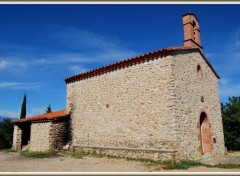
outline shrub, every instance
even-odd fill
[[[0,152],[16,152],[16,151],[10,148],[6,148],[8,149],[1,149]]]
[[[2,149],[11,148],[12,146],[13,132],[13,128],[14,128],[10,118],[6,118],[2,121],[4,122],[0,122],[0,149]]]
[[[172,162],[174,163],[169,162],[167,163],[163,163],[166,165],[162,168],[169,170],[175,169],[179,170],[182,169],[184,170],[189,168],[192,167],[196,166],[201,165],[199,162],[190,160],[182,160],[178,162]]]
[[[55,151],[41,152],[35,152],[23,151],[19,153],[21,154],[21,155],[26,157],[37,158],[47,158],[53,156],[57,155],[56,154],[56,152]]]

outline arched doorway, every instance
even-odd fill
[[[22,131],[21,144],[21,148],[24,148],[22,147],[28,145],[30,141],[31,129],[31,123],[29,122],[21,122],[19,126]]]
[[[212,154],[212,145],[211,138],[212,140],[210,129],[210,123],[206,113],[204,112],[202,112],[200,116],[200,150],[202,154],[202,155],[207,156]]]

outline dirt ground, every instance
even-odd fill
[[[160,166],[148,166],[144,163],[132,161],[129,161],[122,159],[97,158],[93,157],[86,157],[83,159],[78,159],[65,155],[60,154],[56,156],[48,158],[29,158],[22,156],[15,152],[11,153],[7,152],[0,152],[0,172],[240,172],[240,169],[227,169],[215,168],[197,167],[193,167],[187,170],[165,170]]]

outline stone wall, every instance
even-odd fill
[[[31,135],[30,142],[29,151],[46,151],[50,150],[51,143],[49,139],[51,138],[50,133],[52,126],[52,122],[43,122],[39,123],[32,123],[31,128]]]
[[[217,139],[213,146],[212,155],[223,154],[224,148],[223,132],[219,98],[218,79],[197,50],[183,50],[177,51],[170,56],[143,63],[108,73],[72,83],[67,84],[67,110],[71,110],[73,126],[73,145],[120,147],[155,149],[173,149],[178,151],[176,157],[179,159],[185,158],[190,159],[195,159],[201,157],[199,149],[200,142],[198,125],[201,112],[205,112],[208,116],[211,127],[211,135]],[[202,79],[199,78],[197,74],[198,64],[202,69]],[[203,96],[204,102],[200,101]]]
[[[174,107],[176,113],[175,117],[178,124],[177,129],[179,135],[178,138],[181,144],[181,148],[179,152],[179,157],[183,158],[187,158],[194,159],[201,157],[201,154],[199,150],[200,143],[199,134],[199,128],[196,127],[199,122],[201,112],[205,112],[209,118],[210,124],[211,135],[217,139],[215,144],[211,138],[213,146],[213,155],[222,155],[224,152],[224,143],[222,121],[220,105],[219,91],[218,84],[218,78],[214,74],[201,55],[197,52],[177,51],[173,57],[175,81],[176,99],[176,103]],[[201,67],[203,75],[202,79],[198,77],[197,73],[197,69],[198,65]],[[203,96],[204,102],[200,101]]]
[[[70,140],[69,137],[69,124],[68,119],[64,119],[66,120],[56,121],[46,122],[32,123],[31,128],[31,133],[30,146],[29,150],[32,151],[46,151],[58,149],[62,149],[63,146]]]
[[[22,131],[20,127],[16,125],[14,125],[13,140],[13,144],[12,148],[17,151],[20,150],[21,150],[21,145]]]
[[[52,122],[52,126],[50,134],[50,139],[49,139],[51,144],[51,148],[54,149],[59,149],[59,150],[70,141],[69,136],[70,132],[71,133],[69,129],[69,121],[54,121],[56,122]]]
[[[118,147],[165,149],[175,149],[180,146],[177,140],[176,122],[174,118],[174,113],[172,108],[174,105],[174,88],[173,61],[171,57],[165,57],[133,66],[108,73],[73,83],[67,84],[67,110],[71,110],[71,115],[73,127],[73,145],[113,146]],[[70,105],[73,105],[72,109]]]
[[[150,149],[133,148],[129,148],[113,147],[115,148],[108,147],[104,147],[86,146],[74,146],[73,151],[78,152],[83,152],[89,154],[103,155],[107,156],[124,158],[141,159],[146,159],[154,161],[171,160],[176,160],[176,151],[172,150]]]

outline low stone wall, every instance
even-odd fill
[[[176,152],[178,151],[165,149],[153,149],[135,148],[115,147],[95,146],[86,146],[76,145],[72,147],[73,152],[74,151],[79,151],[81,152],[93,154],[94,153],[109,156],[111,156],[123,158],[142,159],[147,159],[155,161],[175,161],[176,159]]]

